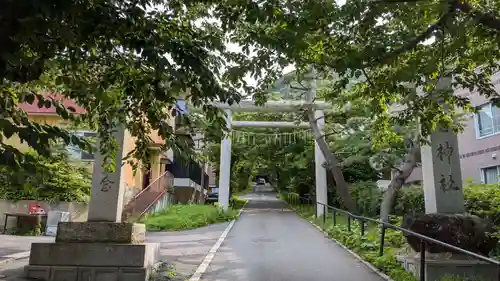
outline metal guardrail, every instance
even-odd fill
[[[348,211],[341,209],[319,202],[315,202],[310,198],[301,197],[296,194],[292,197],[296,199],[294,203],[290,202],[295,200],[290,200],[290,193],[286,194],[287,198],[291,204],[300,203],[301,199],[305,200],[310,205],[314,205],[318,204],[323,206],[323,224],[326,223],[326,218],[329,211],[332,210],[333,225],[337,224],[336,218],[338,212],[347,215],[348,231],[352,231],[352,220],[359,220],[361,227],[361,235],[364,236],[366,231],[366,223],[369,222],[380,226],[380,235],[379,256],[382,256],[384,252],[385,238],[385,233],[387,229],[391,229],[410,235],[414,236],[420,239],[420,281],[425,281],[426,248],[427,244],[434,243],[459,253],[476,258],[487,263],[497,265],[500,269],[500,261],[487,257],[481,255],[432,238],[395,225],[379,220],[371,218],[353,214]],[[316,210],[314,211],[315,217],[317,217]]]

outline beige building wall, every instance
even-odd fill
[[[61,126],[61,124],[64,128],[64,121],[60,116],[56,115],[30,115],[29,118],[31,121],[42,124],[45,124],[53,126],[57,125]],[[29,150],[30,148],[27,143],[21,143],[20,139],[17,135],[13,135],[13,136],[7,139],[4,139],[4,142],[17,148],[21,151],[25,152]]]
[[[128,163],[124,163],[125,167],[124,166],[125,173],[124,178],[126,189],[124,196],[124,203],[128,202],[129,200],[143,188],[143,178],[144,172],[140,169],[134,170],[132,165]],[[53,114],[33,114],[29,116],[30,120],[41,124],[56,125],[63,127],[68,126],[64,119],[57,115]],[[162,174],[162,166],[160,162],[160,154],[153,156],[151,168],[150,182],[152,182]],[[18,136],[15,135],[8,139],[5,139],[5,143],[16,147],[22,151],[27,151],[31,148],[25,143],[21,143]],[[125,155],[129,152],[135,149],[135,140],[127,130],[125,136],[124,145]],[[152,140],[159,144],[163,144],[163,141],[156,131],[152,133]],[[88,164],[88,168],[92,173],[94,161],[81,161]],[[169,120],[169,123],[175,124],[175,120]]]
[[[458,150],[460,155],[461,175],[464,183],[470,180],[476,183],[481,183],[483,180],[482,169],[491,167],[500,166],[500,134],[495,134],[483,137],[479,137],[477,131],[477,121],[474,114],[468,114],[464,119],[464,131],[458,135]],[[478,107],[489,103],[489,101],[485,96],[481,96],[478,92],[472,91],[472,92],[467,89],[456,89],[455,95],[469,98],[473,107]],[[407,182],[422,180],[422,174],[421,167],[416,167]],[[497,93],[500,93],[500,71],[492,76],[492,83],[495,87]]]

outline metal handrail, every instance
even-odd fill
[[[355,215],[348,211],[334,207],[324,203],[318,202],[314,202],[317,204],[323,206],[323,223],[327,222],[326,221],[327,208],[333,210],[333,216],[334,226],[336,223],[336,212],[342,213],[348,215],[348,231],[351,231],[351,219],[358,219],[361,223],[361,232],[363,236],[365,232],[365,222],[371,222],[380,225],[381,229],[380,235],[380,242],[379,255],[382,256],[383,252],[385,236],[385,229],[391,229],[420,238],[421,245],[420,250],[420,281],[425,281],[425,259],[426,243],[434,243],[454,251],[474,257],[482,261],[499,266],[500,268],[500,261],[487,257],[481,255],[461,248],[412,231],[389,223],[384,221],[371,218],[359,215]],[[306,198],[296,194],[293,196],[298,199],[304,199],[310,202],[310,198]],[[314,216],[317,216],[316,211]]]
[[[164,196],[168,193],[168,189],[172,184],[173,186],[173,178],[171,178],[170,182],[167,182],[167,188],[166,188],[159,193],[155,198],[139,215],[137,219],[138,220],[139,220]],[[168,171],[166,171],[158,178],[152,183],[154,183],[164,177],[168,177],[168,174],[172,174]]]
[[[145,209],[145,210],[142,211],[137,218],[137,220],[139,220],[155,205],[167,192],[167,190],[165,190],[159,194]]]
[[[171,173],[168,171],[166,171],[163,173],[157,178],[152,182],[145,188],[136,194],[130,201],[131,201],[135,199],[141,195],[143,193],[148,190],[164,176],[168,173]]]

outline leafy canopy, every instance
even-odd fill
[[[0,24],[3,28],[0,37],[0,110],[0,165],[17,166],[27,160],[36,161],[31,155],[25,155],[14,147],[5,143],[4,139],[17,136],[41,155],[47,156],[54,141],[61,140],[66,144],[73,143],[86,150],[91,150],[90,144],[58,127],[31,122],[25,113],[17,107],[21,103],[37,103],[39,107],[56,107],[58,115],[71,122],[85,125],[97,130],[101,153],[106,155],[106,163],[110,163],[117,148],[112,136],[119,123],[124,124],[136,141],[136,149],[130,154],[136,158],[145,159],[146,152],[151,143],[150,131],[157,130],[166,143],[163,149],[177,146],[176,135],[166,121],[172,114],[177,97],[181,94],[187,94],[189,101],[195,106],[202,106],[208,120],[220,120],[222,113],[206,104],[210,99],[231,102],[240,100],[240,90],[248,90],[247,85],[239,78],[255,67],[245,63],[245,58],[226,50],[225,35],[216,24],[195,17],[196,6],[188,11],[174,1],[149,0],[127,1],[97,0],[42,1],[30,0],[25,1],[3,1],[0,5]],[[74,108],[64,108],[59,101],[40,94],[42,90],[58,93],[75,101],[85,109],[85,114],[73,115]],[[236,62],[247,67],[232,68],[226,66]]]
[[[468,99],[451,95],[451,91],[435,91],[436,79],[453,75],[455,87],[474,89],[487,96],[497,97],[489,80],[499,61],[500,2],[483,0],[468,1],[450,0],[353,0],[342,4],[329,0],[275,0],[262,2],[235,0],[197,1],[174,1],[148,0],[126,1],[95,0],[69,1],[29,1],[5,1],[0,4],[0,23],[4,30],[0,35],[0,94],[3,102],[0,106],[0,154],[1,164],[17,165],[27,157],[13,147],[4,143],[1,139],[17,135],[42,155],[50,154],[48,148],[53,140],[61,139],[67,144],[71,142],[89,150],[89,144],[56,127],[31,122],[16,105],[25,102],[57,107],[59,116],[77,123],[85,123],[98,130],[101,151],[109,162],[116,149],[111,135],[118,123],[124,124],[136,140],[137,149],[131,153],[137,158],[145,158],[147,147],[152,143],[148,133],[156,129],[166,141],[165,147],[177,147],[176,134],[164,121],[170,117],[176,97],[181,93],[188,93],[192,105],[203,106],[207,119],[223,125],[220,112],[206,104],[209,100],[238,101],[242,89],[256,94],[255,99],[261,99],[267,85],[275,80],[285,65],[294,64],[300,77],[311,64],[322,78],[336,82],[331,85],[331,98],[348,89],[352,98],[365,100],[376,118],[375,140],[390,141],[398,137],[390,130],[394,120],[406,126],[418,116],[424,136],[439,123],[451,126],[453,111],[443,111],[443,102],[468,109]],[[81,116],[70,115],[71,108],[65,109],[56,101],[46,99],[38,94],[41,89],[58,92],[74,100],[87,111]],[[252,89],[240,79],[248,73],[258,79],[258,88]],[[226,50],[226,40],[241,45],[243,53],[236,53]],[[395,103],[406,105],[399,115],[389,115],[390,107]],[[426,94],[418,95],[414,87],[423,89]]]
[[[436,90],[436,79],[453,75],[453,87],[470,89],[492,98],[498,97],[489,78],[497,71],[500,58],[500,2],[483,0],[468,1],[464,0],[350,0],[343,3],[330,0],[288,0],[258,1],[220,0],[204,3],[212,9],[212,16],[220,20],[222,29],[249,54],[256,53],[255,62],[261,64],[270,60],[285,65],[290,63],[295,65],[299,74],[305,72],[311,64],[317,69],[320,77],[335,81],[332,87],[332,93],[336,94],[347,90],[353,93],[352,97],[365,99],[377,118],[379,139],[390,139],[395,137],[389,130],[392,119],[408,126],[416,117],[420,118],[422,135],[426,135],[439,124],[451,126],[453,116],[456,112],[443,110],[443,104],[469,109],[469,101],[464,97],[452,95],[450,90]],[[405,109],[398,114],[390,115],[391,106],[396,103],[403,104]],[[187,1],[186,5],[198,4],[203,1]],[[426,94],[417,94],[416,88],[422,90]]]
[[[231,175],[232,182],[230,187],[236,190],[245,190],[257,175],[265,176],[280,189],[288,189],[303,194],[314,192],[315,173],[314,168],[314,137],[304,137],[305,129],[263,128],[237,128],[232,140]],[[374,129],[374,119],[366,106],[366,102],[359,100],[350,104],[350,110],[327,112],[326,117],[325,139],[332,150],[337,156],[347,182],[352,183],[362,181],[376,181],[386,172],[400,163],[406,151],[405,146],[406,137],[403,128],[397,131],[398,138],[377,148],[373,144],[372,137]],[[238,112],[233,115],[234,120],[257,121],[296,121],[302,117],[296,113],[244,113]],[[220,153],[220,136],[208,140],[208,145],[205,152],[212,163],[218,168]],[[326,84],[318,90],[320,96],[329,94],[330,88]],[[341,97],[334,100],[335,104],[339,105],[344,102]]]

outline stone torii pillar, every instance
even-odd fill
[[[226,118],[226,125],[228,129],[228,134],[224,136],[221,142],[220,151],[220,162],[219,177],[219,181],[218,202],[222,207],[224,211],[227,211],[229,206],[230,185],[231,167],[231,132],[232,112],[229,108],[225,110]]]
[[[315,158],[315,187],[316,195],[316,213],[317,217],[324,215],[324,206],[318,203],[328,204],[327,179],[327,171],[323,165],[325,162],[325,158],[321,150],[318,145],[317,141],[315,139],[315,146],[314,150]],[[323,132],[325,124],[324,115],[323,111],[319,110],[315,110],[315,117],[317,121],[318,126],[321,132]]]
[[[464,196],[463,192],[460,162],[457,135],[449,129],[441,129],[431,133],[430,138],[430,144],[422,146],[421,150],[423,183],[425,204],[425,209],[426,213],[465,213]],[[444,77],[437,82],[436,89],[446,89],[451,87],[451,77]]]
[[[127,151],[124,151],[125,144],[130,138],[124,126],[119,126],[113,135],[119,146],[115,161],[115,171],[107,174],[102,167],[104,157],[97,152],[94,165],[91,195],[87,222],[59,222],[55,243],[32,243],[29,262],[25,269],[26,277],[47,281],[59,280],[72,281],[126,280],[131,281],[148,281],[151,272],[159,260],[159,243],[144,243],[146,230],[144,224],[121,222],[123,203],[123,195],[125,187],[122,160]]]

